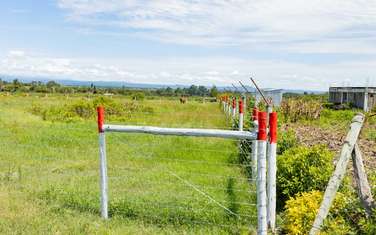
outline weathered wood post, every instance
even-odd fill
[[[267,235],[267,203],[266,180],[266,161],[267,139],[267,112],[259,112],[258,121],[259,121],[258,140],[258,146],[257,169],[257,203],[258,225],[258,235]]]
[[[268,166],[267,178],[268,200],[268,222],[269,226],[273,232],[275,232],[276,210],[276,182],[277,164],[276,160],[277,154],[277,113],[272,111],[269,115],[269,132],[268,155],[268,160],[267,158]]]
[[[258,153],[257,155],[258,145],[258,140],[253,140],[252,143],[251,161],[252,171],[252,179],[255,180],[256,180],[257,174],[257,159]],[[252,115],[252,119],[254,126],[254,131],[257,132],[258,132],[259,125],[258,124],[258,116],[259,112],[256,106],[255,108],[254,106]]]
[[[312,235],[316,235],[320,230],[324,220],[327,216],[330,208],[335,197],[337,191],[344,177],[348,163],[350,159],[360,132],[362,126],[364,121],[364,115],[360,113],[354,117],[350,126],[350,129],[346,137],[345,142],[342,148],[339,159],[334,172],[330,179],[327,187],[324,194],[323,200],[320,206],[320,208],[309,234]]]
[[[101,199],[101,214],[102,218],[107,219],[108,219],[108,186],[107,173],[106,152],[105,135],[103,127],[104,123],[104,108],[102,107],[97,107],[97,114],[98,114],[97,118],[99,137],[100,162],[100,177]]]
[[[239,123],[238,128],[239,126],[239,131],[243,131],[243,127],[244,115],[244,111],[243,102],[240,98],[239,100],[239,109],[238,107],[239,113]]]
[[[364,208],[365,208],[367,216],[371,216],[373,207],[375,206],[374,201],[368,181],[366,173],[364,167],[363,163],[362,154],[358,144],[355,144],[355,147],[353,152],[352,153],[352,160],[354,172],[354,177],[357,184],[357,189],[358,195]]]

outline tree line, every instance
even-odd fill
[[[213,85],[210,89],[204,86],[200,86],[192,85],[188,87],[182,87],[172,88],[170,87],[154,89],[128,88],[124,86],[120,87],[96,87],[92,82],[90,86],[69,86],[63,85],[51,80],[46,82],[39,81],[23,82],[15,78],[13,81],[5,81],[0,78],[0,91],[5,92],[19,92],[54,93],[61,93],[65,94],[80,93],[105,94],[105,93],[125,95],[132,95],[136,93],[142,93],[143,95],[158,96],[207,96],[216,97],[219,92],[216,86]]]

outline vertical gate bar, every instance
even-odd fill
[[[257,160],[258,140],[253,140],[252,143],[251,161],[252,171],[252,179],[255,180],[257,176]],[[257,134],[258,130],[258,109],[255,107],[254,107],[252,115],[252,119],[254,126],[254,130]]]
[[[235,121],[236,115],[236,98],[234,97],[232,101],[232,115],[233,121]]]
[[[108,186],[107,171],[106,154],[106,150],[105,135],[103,127],[104,121],[104,109],[103,107],[99,107],[97,108],[98,118],[98,124],[99,140],[100,162],[100,177],[101,199],[101,214],[102,218],[107,219],[108,219]]]
[[[239,102],[239,131],[243,131],[243,123],[244,117],[243,102],[240,98],[238,102]]]
[[[268,156],[268,160],[267,158],[268,164],[267,180],[268,198],[268,223],[272,231],[275,232],[276,210],[276,178],[277,166],[276,162],[277,140],[277,112],[273,112],[269,114],[269,133]]]
[[[257,168],[258,172],[257,177],[257,202],[258,230],[257,235],[267,235],[267,203],[266,180],[266,159],[267,137],[267,112],[259,112],[258,121],[259,121],[258,142],[258,151]]]

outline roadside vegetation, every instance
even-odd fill
[[[95,107],[102,104],[106,110],[106,122],[127,124],[172,127],[218,128],[229,129],[233,127],[216,103],[204,97],[225,95],[213,87],[209,89],[197,86],[181,89],[166,88],[154,90],[138,90],[123,88],[65,87],[55,83],[22,83],[14,81],[10,83],[0,82],[0,126],[2,130],[0,137],[0,234],[226,234],[246,234],[255,232],[257,221],[255,203],[255,185],[249,182],[250,169],[247,165],[249,146],[244,142],[240,145],[235,141],[207,138],[166,137],[135,134],[111,133],[107,135],[107,145],[110,183],[110,221],[103,221],[99,216],[99,198],[98,151]],[[296,95],[288,94],[277,111],[279,116],[278,165],[277,182],[278,232],[282,234],[308,234],[321,202],[323,193],[335,166],[339,152],[353,116],[359,111],[347,104],[339,108],[327,103],[327,95]],[[376,234],[376,217],[367,218],[358,198],[350,170],[339,192],[321,234]],[[359,142],[372,190],[376,196],[376,117],[369,115],[364,125]],[[234,213],[228,211],[187,185],[185,181],[191,183]],[[249,119],[254,101],[248,100],[246,128],[253,127]],[[180,97],[188,97],[187,101],[179,100]],[[265,105],[261,103],[259,109],[265,109]]]

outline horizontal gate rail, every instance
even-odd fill
[[[149,126],[142,126],[120,125],[111,125],[103,124],[103,131],[108,132],[120,132],[135,133],[139,133],[159,135],[166,135],[183,136],[206,137],[214,137],[232,139],[241,139],[256,140],[257,136],[256,137],[256,132],[244,131],[219,130],[215,129],[204,129],[182,128],[164,128]]]

